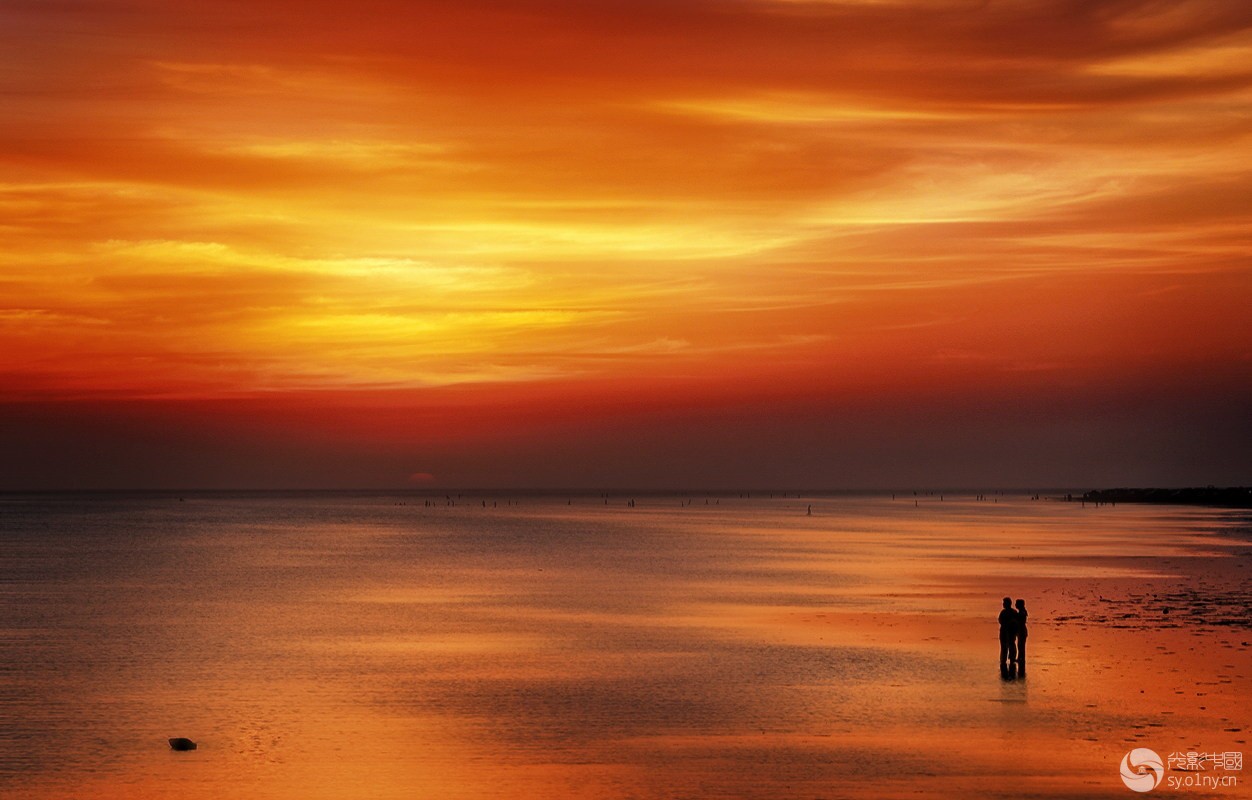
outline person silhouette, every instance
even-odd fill
[[[1026,656],[1026,642],[1028,634],[1027,625],[1027,620],[1028,614],[1024,599],[1019,598],[1016,602],[1016,611],[1018,618],[1018,628],[1016,636],[1016,659],[1022,671],[1024,672]]]
[[[999,623],[1000,659],[1002,670],[1006,670],[1011,665],[1015,664],[1017,657],[1017,650],[1016,645],[1019,628],[1019,613],[1013,609],[1011,597],[1003,597],[1003,607],[998,618]]]

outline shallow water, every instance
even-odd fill
[[[1245,512],[1171,507],[1104,507],[1003,496],[980,502],[970,497],[709,497],[584,497],[462,496],[454,506],[413,495],[322,494],[214,495],[11,495],[0,500],[0,795],[13,798],[307,798],[1127,796],[1117,765],[1127,750],[1243,752],[1249,723],[1249,521]],[[1032,611],[1028,678],[1004,682],[996,667],[996,614],[1003,594],[1026,597]],[[200,749],[176,754],[165,743],[170,736],[189,736]],[[1189,797],[1235,795],[1223,787]]]

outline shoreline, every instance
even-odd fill
[[[1087,491],[1081,498],[1084,502],[1105,503],[1136,503],[1205,506],[1225,508],[1252,508],[1252,487],[1224,487],[1209,486],[1181,488],[1119,488]]]

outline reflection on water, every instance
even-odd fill
[[[422,499],[358,494],[163,496],[11,496],[0,499],[0,794],[14,798],[113,797],[255,798],[872,796],[951,793],[1085,795],[1121,788],[1114,767],[1129,743],[1240,751],[1249,705],[1234,687],[1247,676],[1246,628],[1195,623],[1168,630],[1133,625],[1101,628],[1102,593],[1160,585],[1174,591],[1247,592],[1246,545],[1240,551],[1235,512],[1125,508],[1095,510],[1054,502],[891,501],[889,497],[722,498],[718,504],[638,497],[635,506],[593,498],[522,498],[516,503],[425,506]],[[996,614],[1006,592],[1031,598],[1031,674],[995,677]],[[1019,757],[1022,736],[1047,752],[1046,763]],[[200,749],[174,754],[165,743],[170,736],[189,736]]]

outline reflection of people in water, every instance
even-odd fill
[[[1028,615],[1024,599],[1019,598],[1016,602],[1016,611],[1018,619],[1018,630],[1016,636],[1016,660],[1024,672],[1026,658],[1027,620]]]
[[[1013,609],[1011,597],[1004,597],[1003,602],[1003,608],[999,615],[1000,660],[1002,668],[1006,669],[1017,661],[1017,640],[1019,628],[1019,619],[1018,612]]]

